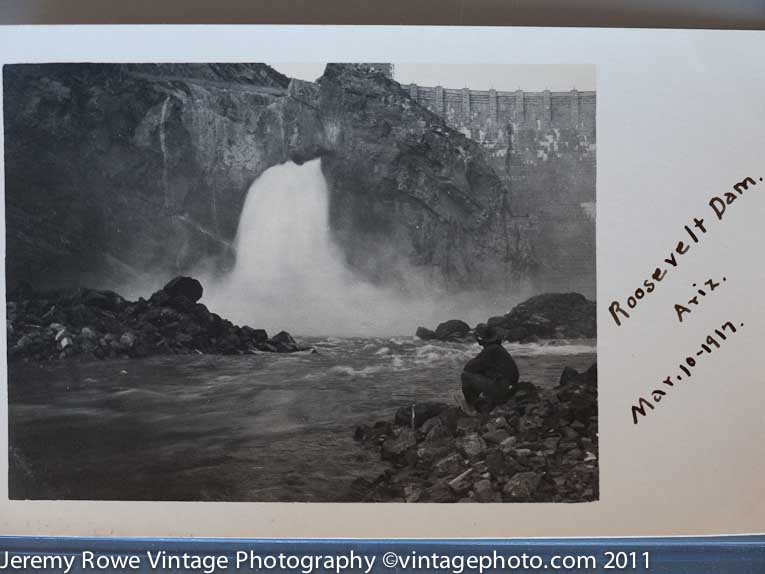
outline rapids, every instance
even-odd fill
[[[397,408],[415,401],[436,400],[450,402],[459,388],[459,374],[465,362],[479,351],[476,344],[425,342],[411,337],[389,338],[305,338],[302,342],[314,345],[319,353],[281,355],[269,353],[240,356],[176,356],[87,362],[71,361],[10,365],[10,487],[11,498],[146,500],[313,501],[342,501],[352,480],[357,477],[373,478],[386,468],[377,455],[353,442],[354,426],[390,418]],[[507,345],[520,367],[521,378],[544,386],[556,385],[564,365],[584,370],[595,361],[594,340],[571,343]]]

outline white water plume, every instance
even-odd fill
[[[237,323],[265,329],[271,334],[283,329],[297,334],[350,335],[412,334],[418,325],[433,327],[439,322],[456,316],[472,324],[485,320],[491,313],[479,296],[444,299],[423,284],[414,272],[407,271],[413,286],[398,288],[373,285],[357,275],[346,265],[340,249],[332,240],[329,224],[329,194],[318,159],[299,165],[288,163],[270,168],[255,181],[249,191],[241,214],[236,241],[236,263],[231,273],[222,279],[204,281],[209,286],[204,301],[212,310]]]

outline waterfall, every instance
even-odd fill
[[[299,166],[291,162],[268,169],[250,187],[241,213],[235,245],[237,262],[226,278],[205,280],[209,286],[204,301],[214,311],[238,323],[266,329],[271,334],[283,329],[301,335],[411,335],[419,324],[430,325],[453,317],[450,305],[430,290],[422,288],[381,287],[365,281],[347,266],[340,248],[332,239],[329,223],[329,194],[318,159]],[[476,322],[489,316],[484,309],[471,314]],[[417,284],[416,272],[407,269],[406,274]]]
[[[170,207],[170,202],[168,194],[168,176],[167,155],[165,131],[165,126],[168,104],[170,100],[170,96],[167,96],[163,102],[161,109],[161,114],[159,124],[159,135],[160,145],[163,161],[163,172],[162,177],[165,208]]]

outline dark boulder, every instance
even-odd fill
[[[471,329],[469,325],[463,321],[458,319],[452,319],[439,324],[435,331],[435,338],[444,341],[449,341],[463,339],[470,335]]]
[[[267,332],[263,329],[254,329],[246,325],[241,327],[241,332],[243,337],[247,340],[251,341],[255,343],[263,343],[268,341],[268,337]]]
[[[275,348],[276,352],[285,353],[294,352],[300,350],[299,346],[292,336],[287,331],[281,331],[276,335],[269,339],[266,343]]]
[[[431,340],[436,338],[436,333],[429,329],[421,326],[417,328],[415,335],[419,338],[423,340]]]
[[[182,276],[178,276],[173,279],[164,286],[162,290],[172,299],[180,297],[184,297],[192,303],[196,303],[203,296],[203,288],[200,282],[192,277]]]
[[[567,404],[574,419],[578,420],[586,424],[591,418],[597,416],[597,367],[594,363],[586,372],[580,373],[566,366],[561,376],[561,384],[554,390],[560,402]]]
[[[579,374],[577,370],[567,366],[563,368],[559,381],[559,386],[564,385],[573,380],[579,376]]]
[[[567,366],[562,370],[558,388],[582,386],[597,386],[597,363],[594,363],[584,372],[580,374],[577,370]]]
[[[596,338],[596,317],[595,302],[589,300],[579,293],[548,293],[533,297],[515,307],[503,317],[491,317],[488,323],[505,331],[505,340],[512,341],[531,342],[538,338]]]

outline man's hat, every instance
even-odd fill
[[[501,333],[494,327],[482,323],[477,325],[474,331],[477,341],[482,345],[493,343],[501,343],[503,338]]]

